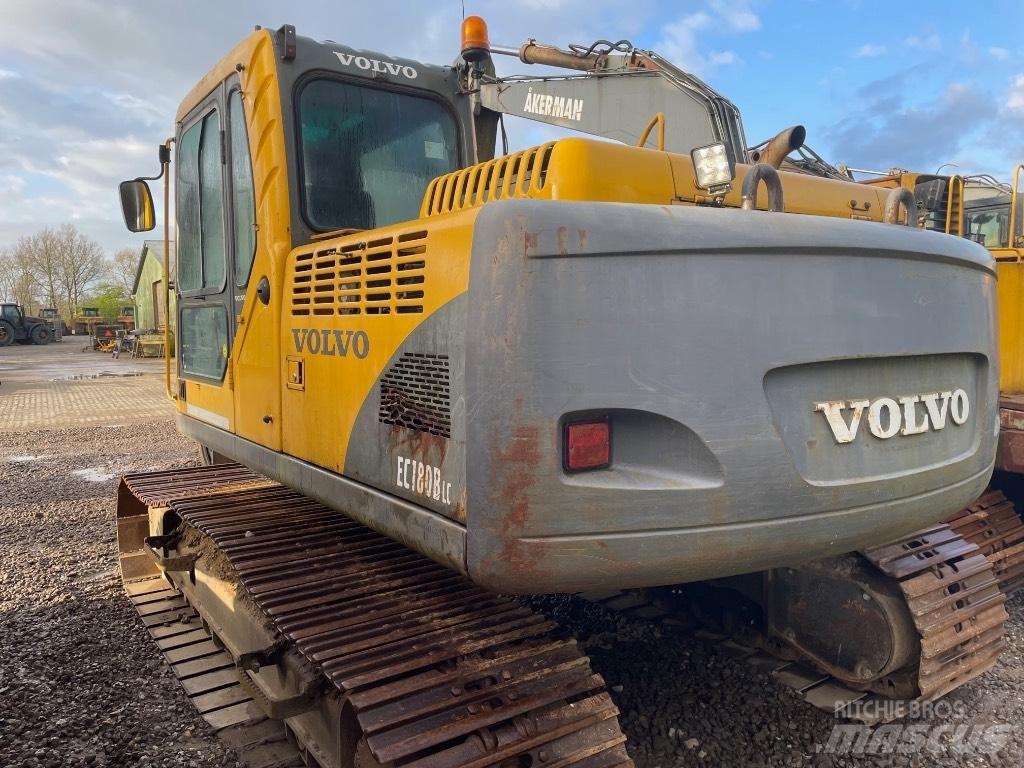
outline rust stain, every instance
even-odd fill
[[[586,248],[589,235],[588,230],[583,229],[578,229],[577,232],[579,247],[583,252]]]
[[[527,231],[524,234],[524,250],[526,256],[531,256],[536,254],[538,250],[538,236],[537,232]]]
[[[1000,470],[1017,473],[1024,473],[1024,432],[1003,429],[1000,434],[998,446],[996,468]]]
[[[566,226],[561,226],[556,229],[557,245],[557,251],[559,255],[564,256],[568,255],[568,230]]]
[[[491,444],[494,466],[499,467],[500,477],[496,491],[496,506],[508,510],[501,518],[500,555],[502,565],[501,570],[511,575],[536,572],[537,566],[535,554],[524,548],[519,539],[526,527],[530,512],[530,497],[539,461],[539,447],[540,431],[538,425],[522,421],[522,398],[518,397],[513,401],[512,420],[514,425],[510,440],[496,431]]]

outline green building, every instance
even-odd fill
[[[165,273],[164,240],[146,240],[141,250],[133,288],[132,296],[135,307],[135,318],[136,328],[142,330],[162,330],[167,317],[164,285]],[[174,331],[176,302],[173,281],[170,294],[171,320],[171,330]],[[169,243],[171,271],[172,275],[175,259],[175,241]]]

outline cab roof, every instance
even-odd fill
[[[452,66],[427,64],[414,60],[351,47],[328,40],[321,41],[295,35],[293,27],[286,25],[275,31],[259,28],[244,38],[217,62],[184,97],[177,110],[176,123],[180,121],[235,71],[242,71],[265,46],[272,47],[279,67],[288,66],[297,68],[290,81],[305,71],[323,70],[380,82],[391,82],[399,85],[440,93],[452,94],[456,81]]]

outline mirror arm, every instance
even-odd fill
[[[136,177],[133,181],[154,181],[159,180],[163,177],[169,166],[171,158],[170,150],[170,146],[174,141],[174,137],[169,137],[164,144],[159,145],[158,152],[158,161],[160,165],[160,173],[152,177]]]

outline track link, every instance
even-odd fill
[[[1013,503],[999,490],[990,489],[973,504],[960,512],[948,521],[951,528],[969,541],[977,545],[991,562],[1002,591],[1009,597],[1024,586],[1024,523]]]
[[[938,698],[978,676],[994,666],[1005,643],[1003,624],[1008,618],[1005,608],[1006,595],[1001,592],[992,564],[978,546],[966,540],[947,524],[940,524],[881,547],[866,551],[862,554],[885,574],[898,582],[920,637],[920,657],[914,684],[919,700],[928,701]],[[893,681],[894,691],[900,687]]]
[[[511,600],[480,589],[465,578],[291,490],[265,481],[239,466],[218,465],[175,472],[173,493],[162,482],[161,473],[125,476],[121,488],[143,506],[165,508],[218,547],[244,590],[288,646],[296,650],[350,706],[372,758],[382,765],[421,768],[541,765],[548,767],[611,768],[632,766],[617,719],[618,711],[588,659],[554,623]]]

